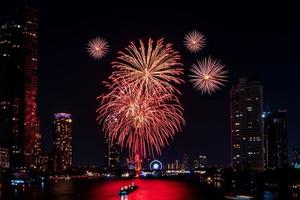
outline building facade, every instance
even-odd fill
[[[300,169],[300,148],[293,148],[292,155],[292,164],[291,162],[292,167]]]
[[[108,169],[120,169],[124,163],[122,155],[122,153],[120,145],[115,144],[111,143],[109,139],[105,139],[105,145],[104,143],[105,149],[105,155],[104,153],[105,159],[105,168]]]
[[[190,169],[189,166],[190,168],[189,163],[189,158],[186,152],[183,156],[182,160],[182,164],[181,169],[184,170],[189,170]]]
[[[263,115],[264,121],[264,139],[265,167],[268,168],[282,168],[288,166],[288,159],[287,136],[287,114],[286,110],[278,110],[280,111],[264,113]]]
[[[72,164],[72,121],[71,114],[67,113],[55,113],[54,116],[54,129],[53,140],[54,168],[54,172],[64,172],[70,169],[70,168]]]
[[[0,169],[6,169],[10,167],[9,158],[9,150],[4,148],[0,148]]]
[[[207,156],[203,155],[199,155],[199,168],[206,168],[207,166]]]
[[[37,36],[38,34],[38,10],[28,7],[24,7],[16,11],[14,16],[5,21],[0,27],[0,146],[9,149],[11,167],[16,168],[22,167],[35,168],[38,162],[41,151],[41,140],[39,123],[39,119],[37,115],[37,86],[38,52],[37,46],[38,42]]]
[[[260,81],[252,81],[245,79],[239,79],[238,83],[232,86],[230,93],[230,112],[231,134],[231,159],[232,167],[239,170],[264,170],[263,140],[263,122],[262,118],[263,104],[263,88]]]

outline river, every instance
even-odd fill
[[[0,200],[38,200],[42,199],[49,200],[207,200],[211,199],[215,200],[224,198],[217,197],[215,193],[194,182],[185,180],[171,180],[149,179],[140,179],[134,180],[135,184],[138,185],[138,189],[130,194],[126,197],[121,198],[118,194],[121,187],[131,184],[132,180],[126,180],[78,180],[44,183],[28,186],[30,187],[15,189],[6,189],[0,192]]]

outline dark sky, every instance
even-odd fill
[[[227,86],[212,96],[203,96],[193,90],[189,82],[181,87],[182,95],[181,99],[185,110],[185,118],[187,123],[182,133],[178,134],[170,146],[165,149],[162,157],[167,160],[179,158],[186,152],[192,157],[201,154],[207,155],[210,164],[230,164],[229,111],[229,90],[231,85],[239,77],[257,78],[262,80],[264,88],[264,105],[273,109],[288,108],[288,123],[289,149],[300,146],[299,124],[300,102],[299,88],[300,62],[300,36],[297,6],[288,4],[245,4],[221,4],[217,2],[206,3],[199,1],[184,1],[180,4],[151,1],[143,1],[139,3],[121,4],[117,1],[113,1],[109,4],[97,1],[55,1],[30,1],[28,4],[40,9],[39,58],[39,112],[41,120],[44,147],[46,151],[51,151],[52,116],[53,112],[70,112],[73,116],[73,150],[75,164],[103,164],[103,135],[95,120],[97,103],[96,98],[104,89],[101,83],[111,72],[110,62],[117,56],[116,52],[124,48],[131,40],[136,42],[139,38],[146,39],[150,37],[157,39],[163,37],[169,42],[174,43],[175,49],[180,51],[185,65],[185,69],[189,69],[191,64],[199,58],[209,55],[222,60],[230,72],[230,78]],[[196,55],[186,52],[183,46],[183,39],[185,32],[197,29],[205,34],[208,40],[208,44],[204,51]],[[94,61],[86,54],[86,45],[89,39],[96,36],[106,37],[112,47],[109,55],[100,61]],[[2,2],[0,9],[1,18],[12,13],[15,7],[25,2],[11,0]]]

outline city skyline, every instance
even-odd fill
[[[169,41],[175,43],[175,48],[179,50],[186,65],[184,69],[189,69],[191,64],[196,60],[197,56],[189,55],[184,49],[182,41],[185,32],[196,29],[204,32],[208,38],[208,47],[201,55],[217,55],[229,69],[230,82],[226,83],[226,87],[211,96],[202,96],[193,90],[189,82],[181,88],[184,94],[181,98],[184,105],[187,124],[182,133],[178,134],[170,146],[163,150],[164,159],[174,159],[186,153],[194,155],[203,154],[208,156],[210,162],[218,164],[230,164],[229,99],[229,87],[240,77],[257,77],[262,80],[265,91],[264,109],[269,105],[273,109],[288,108],[289,138],[295,138],[298,132],[296,117],[299,110],[296,106],[297,96],[292,99],[290,91],[284,89],[294,85],[285,76],[288,70],[284,67],[289,67],[297,71],[289,76],[295,76],[299,70],[295,66],[300,62],[296,60],[296,49],[300,41],[295,39],[297,34],[292,32],[284,33],[277,32],[270,35],[266,32],[245,33],[229,28],[223,28],[213,21],[210,25],[208,19],[202,18],[198,26],[183,25],[183,20],[178,20],[182,30],[176,34],[172,33],[178,27],[171,23],[178,19],[163,18],[163,23],[159,25],[151,24],[150,19],[146,18],[148,24],[138,27],[139,31],[130,36],[125,30],[123,35],[114,32],[125,27],[128,20],[119,21],[113,17],[111,23],[117,22],[120,27],[112,26],[107,22],[102,25],[97,24],[97,19],[93,20],[92,15],[85,16],[85,20],[81,28],[69,18],[58,21],[60,14],[67,5],[63,4],[56,16],[44,9],[45,4],[36,6],[41,10],[40,40],[39,97],[39,110],[44,144],[47,151],[51,150],[51,115],[58,111],[71,112],[74,118],[74,164],[103,164],[103,135],[101,131],[101,127],[96,124],[96,115],[95,110],[97,103],[95,97],[103,92],[101,83],[111,71],[110,61],[117,51],[127,45],[129,40],[137,41],[139,37],[145,38],[153,34],[156,38],[164,37]],[[114,51],[101,61],[94,61],[90,59],[85,51],[86,44],[89,38],[99,34],[106,36],[112,43]],[[294,147],[300,146],[300,137],[288,142],[290,150]],[[290,41],[291,54],[285,53],[286,41]],[[45,28],[49,26],[58,31],[48,33]],[[277,52],[269,48],[273,46],[276,41]],[[131,25],[133,29],[140,21],[138,20]],[[70,41],[63,42],[65,38],[70,36]],[[86,35],[82,30],[90,29]],[[282,57],[275,59],[274,54]],[[151,30],[155,27],[162,30]],[[276,77],[282,78],[281,83]],[[189,145],[188,149],[182,148]],[[146,30],[151,33],[145,34]],[[71,31],[75,33],[71,36]],[[115,34],[110,34],[111,30]]]

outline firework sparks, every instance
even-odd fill
[[[178,77],[183,73],[182,64],[178,61],[180,61],[180,56],[178,52],[173,50],[171,43],[165,44],[163,39],[158,40],[154,46],[152,39],[149,39],[147,47],[140,39],[138,47],[132,41],[130,44],[125,50],[124,52],[120,51],[119,53],[120,55],[117,59],[117,61],[113,62],[113,66],[116,70],[110,78],[113,82],[117,82],[124,81],[128,85],[138,91],[147,95],[152,95],[155,93],[172,93],[175,91],[179,91],[171,84],[174,83],[179,84],[184,81]]]
[[[153,156],[156,154],[161,154],[161,151],[181,128],[185,123],[183,116],[183,110],[176,95],[180,94],[174,85],[184,82],[179,76],[184,73],[180,61],[180,57],[178,52],[174,51],[171,44],[167,44],[161,39],[155,43],[149,38],[147,46],[140,40],[139,45],[135,45],[132,41],[124,51],[120,51],[119,56],[116,61],[112,63],[114,71],[105,84],[109,91],[97,98],[102,102],[97,110],[98,116],[97,120],[102,124],[106,137],[109,137],[111,141],[129,149],[132,155],[138,153],[145,157],[148,155]]]
[[[95,38],[89,41],[88,45],[87,50],[90,56],[94,58],[95,59],[100,59],[105,56],[108,52],[109,51],[109,47],[108,43],[105,39],[98,37]]]
[[[204,47],[206,43],[206,39],[204,35],[201,33],[195,30],[186,34],[184,39],[184,43],[186,47],[190,52],[195,53],[199,51]]]
[[[194,87],[198,90],[203,94],[208,93],[206,94],[211,94],[220,89],[220,87],[224,85],[224,82],[226,82],[227,75],[227,71],[224,70],[225,67],[220,61],[212,59],[209,57],[197,62],[197,64],[193,64],[191,69],[192,75],[190,75],[191,79],[190,81],[193,83]]]
[[[128,147],[132,155],[139,152],[144,158],[147,155],[153,156],[156,154],[161,154],[161,149],[168,144],[169,139],[173,138],[176,133],[180,131],[182,126],[185,122],[183,118],[183,110],[179,103],[177,97],[171,94],[165,94],[158,97],[146,97],[142,95],[138,96],[135,91],[128,87],[117,87],[111,91],[106,95],[100,96],[101,104],[97,111],[99,115],[98,120],[103,124],[103,128],[107,137],[110,137],[111,141],[121,145],[123,147]]]

